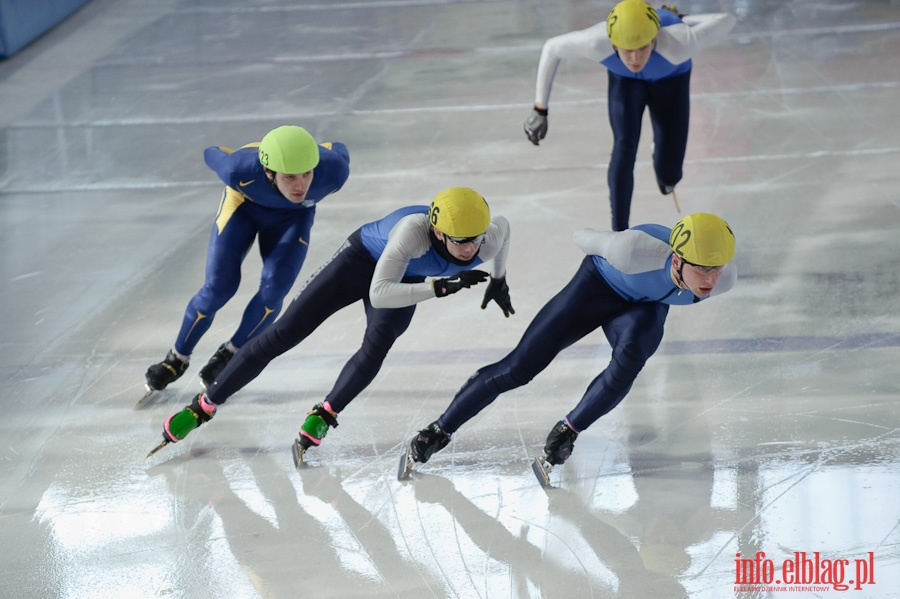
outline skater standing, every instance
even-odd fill
[[[314,274],[274,325],[244,346],[205,392],[196,396],[191,404],[165,421],[161,446],[179,440],[215,414],[216,408],[260,374],[270,361],[299,344],[333,313],[360,300],[368,322],[361,347],[343,368],[331,392],[308,413],[294,446],[294,460],[299,467],[306,449],[319,445],[331,426],[337,426],[337,415],[374,379],[394,342],[408,328],[418,302],[447,296],[488,279],[488,272],[472,269],[492,259],[492,274],[481,304],[483,310],[491,300],[497,303],[506,317],[514,313],[505,276],[510,232],[506,218],[492,215],[482,196],[470,188],[459,187],[442,190],[429,206],[410,206],[394,211],[378,221],[368,223],[352,234],[329,262]]]
[[[535,472],[547,487],[550,466],[565,463],[579,434],[621,402],[644,365],[660,344],[669,305],[690,305],[731,289],[737,274],[730,262],[735,248],[733,232],[719,216],[696,212],[681,219],[672,229],[659,225],[641,225],[624,232],[600,232],[585,228],[575,233],[575,241],[587,255],[572,280],[538,312],[516,347],[501,361],[479,369],[463,386],[443,414],[411,440],[406,456],[402,458],[398,477],[403,480],[414,462],[423,463],[449,443],[451,435],[501,394],[528,383],[563,350],[600,327],[613,347],[609,366],[593,380],[574,409],[552,428],[544,448],[544,455],[535,461]]]
[[[162,362],[150,366],[146,373],[147,394],[163,389],[182,375],[187,369],[194,347],[210,327],[217,311],[231,299],[238,289],[241,276],[241,264],[257,236],[263,263],[259,290],[246,307],[238,329],[228,341],[222,344],[199,373],[204,385],[210,385],[241,345],[270,326],[281,309],[283,300],[298,276],[306,256],[317,203],[343,186],[349,175],[349,155],[345,145],[339,142],[318,144],[305,129],[295,126],[281,126],[267,133],[260,142],[248,144],[237,151],[222,147],[208,147],[204,153],[205,162],[219,177],[226,186],[210,235],[204,285],[188,304],[183,321],[174,345]]]
[[[553,81],[560,59],[588,58],[606,67],[608,75],[608,113],[613,135],[613,148],[608,170],[608,181],[613,231],[625,230],[628,226],[634,182],[634,168],[640,136],[644,109],[648,108],[653,131],[653,166],[661,194],[674,193],[675,185],[681,180],[689,127],[689,87],[692,65],[691,56],[701,49],[715,44],[722,40],[735,23],[735,17],[723,13],[680,16],[674,8],[657,10],[642,0],[625,0],[615,6],[606,20],[589,28],[550,38],[545,43],[538,63],[534,107],[524,124],[525,134],[535,146],[547,135],[549,100]]]

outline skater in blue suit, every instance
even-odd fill
[[[208,147],[204,153],[204,160],[226,186],[210,235],[204,285],[188,304],[175,344],[162,362],[150,366],[145,374],[148,394],[163,389],[186,372],[194,347],[210,327],[216,314],[237,292],[241,276],[241,264],[257,237],[263,264],[259,290],[248,303],[238,329],[228,341],[222,344],[200,372],[203,383],[209,386],[240,346],[268,328],[280,312],[284,298],[297,278],[306,256],[317,203],[343,186],[349,175],[349,154],[345,145],[337,142],[318,144],[305,129],[295,126],[281,126],[267,133],[260,142],[249,144],[236,151],[223,147]]]
[[[454,432],[503,393],[527,384],[563,350],[600,327],[613,347],[610,364],[593,380],[574,409],[553,427],[544,446],[544,455],[535,461],[535,471],[547,486],[550,467],[567,461],[577,435],[618,405],[627,394],[642,367],[659,346],[670,305],[690,305],[730,290],[737,275],[731,263],[735,246],[733,232],[721,217],[697,212],[680,220],[672,229],[659,225],[642,225],[623,232],[602,232],[586,229],[576,232],[575,241],[587,255],[572,280],[538,312],[516,347],[503,360],[480,369],[462,386],[444,413],[410,441],[405,461],[401,459],[399,478],[404,479],[414,462],[426,463],[433,453],[446,446]]]
[[[480,307],[484,310],[491,301],[496,302],[506,317],[514,313],[506,280],[506,266],[510,235],[508,220],[501,216],[492,216],[487,203],[476,190],[455,186],[436,195],[430,206],[410,206],[396,210],[379,220],[364,225],[349,237],[333,258],[307,281],[302,290],[272,327],[242,348],[206,391],[193,399],[192,403],[165,421],[161,446],[184,438],[191,430],[212,418],[220,404],[257,377],[273,359],[298,345],[334,313],[351,304],[361,301],[367,323],[362,345],[344,366],[332,390],[311,410],[301,427],[294,445],[294,460],[299,467],[308,448],[319,445],[331,426],[337,426],[337,415],[373,381],[395,340],[407,330],[419,301],[446,297],[488,279],[489,273],[475,268],[492,260],[492,273]]]
[[[608,171],[608,181],[613,231],[622,231],[628,227],[634,183],[634,172],[644,110],[649,109],[654,141],[653,164],[659,189],[664,194],[674,194],[675,185],[681,180],[688,136],[689,116],[689,86],[692,67],[691,56],[699,50],[720,42],[735,24],[735,17],[722,13],[679,16],[674,8],[657,10],[642,0],[625,0],[615,6],[606,20],[588,28],[554,37],[545,42],[538,64],[534,107],[524,124],[525,134],[535,146],[547,135],[549,100],[553,82],[560,60],[570,58],[588,58],[606,67],[608,76],[608,112],[613,134],[613,145]]]

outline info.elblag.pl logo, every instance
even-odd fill
[[[784,591],[811,592],[860,590],[865,585],[875,585],[875,573],[874,552],[867,552],[866,557],[855,559],[829,559],[816,552],[809,555],[805,552],[796,552],[778,564],[773,560],[766,558],[765,552],[756,552],[754,559],[744,558],[740,553],[736,553],[735,566],[735,592]]]

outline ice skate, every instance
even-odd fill
[[[412,467],[415,462],[412,457],[410,448],[408,447],[401,453],[397,477],[399,481],[404,481],[409,479],[412,471]]]
[[[183,360],[177,356],[173,350],[169,350],[165,358],[162,362],[151,365],[145,373],[146,385],[148,392],[145,398],[152,394],[151,391],[160,391],[166,388],[170,384],[182,376],[187,369],[189,364],[189,360]]]
[[[305,464],[304,455],[309,448],[320,445],[331,426],[337,427],[338,423],[336,418],[337,414],[331,410],[330,404],[326,401],[315,405],[313,409],[309,412],[299,432],[298,437],[294,442],[293,449],[293,456],[295,467],[299,468]]]
[[[546,460],[543,455],[533,459],[532,465],[532,469],[536,477],[543,488],[550,488],[552,487],[549,476],[553,466]]]
[[[137,402],[135,406],[136,409],[142,408],[144,406],[149,404],[159,393],[159,391],[151,388],[150,386],[145,383],[144,387],[145,391],[143,395]]]
[[[665,185],[657,181],[660,192],[664,195],[668,195],[671,194],[672,196],[676,211],[680,214],[681,213],[680,206],[677,199],[677,195],[675,193],[675,186]]]
[[[236,353],[228,348],[229,343],[225,342],[220,346],[204,367],[200,370],[199,375],[201,379],[204,390],[211,386],[217,377]]]
[[[578,434],[565,419],[558,422],[549,433],[543,450],[543,455],[534,459],[532,469],[542,487],[547,488],[551,487],[549,475],[554,465],[562,465],[571,455]]]
[[[170,416],[165,420],[162,435],[163,441],[147,454],[148,458],[168,444],[182,440],[193,430],[214,417],[216,412],[217,406],[209,401],[204,394],[198,394],[193,399],[191,403],[180,411]]]
[[[292,454],[294,462],[296,468],[299,469],[306,465],[306,463],[303,458],[304,455],[308,448],[308,446],[301,445],[301,439],[297,437],[294,441],[292,448]]]
[[[401,459],[400,465],[398,469],[398,480],[408,480],[412,466],[415,462],[426,463],[434,453],[444,448],[450,441],[450,437],[440,427],[437,420],[420,431],[411,440]]]

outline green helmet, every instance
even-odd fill
[[[735,252],[735,240],[733,232],[725,221],[716,215],[705,213],[695,213],[686,216],[676,223],[670,234],[669,243],[675,253],[688,262],[695,265],[711,267],[722,266],[731,261]]]
[[[608,36],[613,45],[624,50],[635,50],[644,46],[651,42],[657,36],[660,26],[660,21],[656,9],[642,0],[624,0],[616,5],[609,14],[606,24]]]
[[[300,174],[311,170],[319,163],[319,154],[318,145],[315,140],[303,127],[287,125],[275,128],[265,135],[259,145],[259,160],[262,165],[272,171],[287,174]]]
[[[437,194],[433,200],[429,209],[430,222],[438,231],[451,237],[466,238],[476,237],[486,232],[490,223],[490,210],[484,198],[473,189],[465,187],[452,187],[444,190]]]

